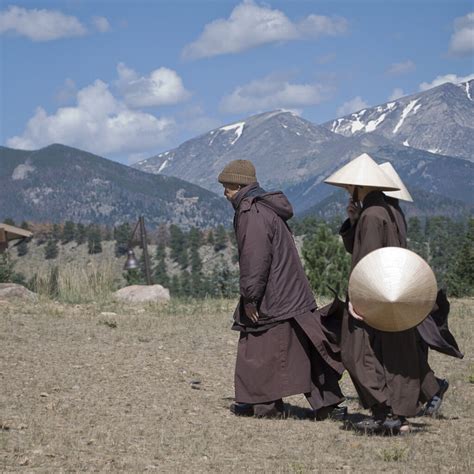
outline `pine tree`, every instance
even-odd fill
[[[239,280],[238,273],[231,271],[227,263],[221,254],[219,261],[215,265],[212,272],[209,284],[210,284],[209,292],[211,296],[227,298],[236,296],[239,292]]]
[[[60,225],[58,224],[53,224],[53,226],[51,234],[51,238],[55,240],[56,242],[60,241],[62,234],[62,230]]]
[[[169,245],[170,241],[170,233],[167,225],[163,223],[159,225],[157,229],[156,234],[157,243],[159,244],[163,244],[165,247]]]
[[[55,259],[58,255],[59,252],[57,242],[52,238],[50,238],[47,242],[44,252],[44,258],[47,259]]]
[[[318,223],[314,235],[307,235],[304,241],[302,251],[305,264],[305,270],[313,290],[319,295],[330,295],[331,293],[328,286],[339,292],[345,293],[348,281],[350,266],[350,259],[339,237],[332,233],[328,225],[324,223]]]
[[[211,229],[208,234],[207,240],[207,244],[213,246],[214,246],[215,241],[214,238],[214,234],[212,230],[213,229]]]
[[[115,228],[114,237],[116,242],[115,245],[115,254],[117,258],[126,254],[128,250],[128,246],[131,236],[132,229],[128,223],[124,223]]]
[[[153,278],[156,283],[168,288],[170,284],[170,280],[167,272],[166,261],[166,249],[164,243],[159,243],[157,247],[155,257],[157,262],[153,270]]]
[[[77,245],[81,245],[86,242],[87,235],[86,228],[83,223],[78,223],[76,226],[74,238],[77,244]]]
[[[190,273],[186,270],[181,271],[180,280],[180,296],[191,297],[192,295],[192,282]]]
[[[200,230],[195,227],[192,227],[188,233],[187,240],[187,244],[190,249],[197,248],[199,248],[202,244],[202,235],[200,231]]]
[[[112,230],[110,226],[108,225],[106,225],[104,230],[102,240],[105,241],[110,241],[113,239],[112,236]]]
[[[67,220],[64,224],[62,232],[62,243],[65,244],[71,242],[75,239],[75,226],[74,222]]]
[[[457,252],[450,261],[447,277],[447,283],[449,294],[456,297],[469,296],[474,296],[474,219],[470,218],[467,225],[467,230]]]
[[[4,283],[11,282],[13,277],[14,272],[13,269],[14,265],[12,261],[9,257],[8,252],[0,253],[0,283]]]
[[[180,264],[181,269],[186,269],[189,263],[188,258],[187,244],[185,236],[181,229],[173,223],[170,227],[170,252],[171,258],[175,261]]]
[[[224,250],[227,246],[227,234],[223,225],[219,225],[216,230],[215,236],[214,237],[215,241],[214,246],[214,251],[217,252]]]
[[[408,248],[413,251],[419,255],[423,258],[426,258],[427,252],[426,241],[421,223],[419,217],[411,217],[408,221],[407,225],[408,227],[408,234],[407,238]]]
[[[22,239],[22,240],[17,246],[17,255],[20,257],[27,255],[29,249],[28,248],[28,239]]]
[[[21,257],[27,254],[29,249],[28,244],[31,239],[31,238],[26,239],[26,238],[21,240],[21,241],[17,246],[17,255]],[[21,228],[25,230],[29,230],[29,226],[28,222],[24,221],[23,221],[21,225]]]
[[[181,289],[180,280],[177,274],[173,275],[170,281],[169,289],[170,291],[170,295],[174,297],[178,297],[181,296]]]
[[[100,229],[95,225],[91,225],[88,230],[87,235],[88,233],[88,253],[93,254],[102,253],[102,245],[101,240]]]

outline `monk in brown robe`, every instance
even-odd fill
[[[298,394],[305,394],[318,419],[342,416],[345,410],[337,406],[344,398],[337,383],[344,369],[341,362],[337,345],[331,338],[322,321],[323,316],[318,310],[287,222],[293,215],[292,207],[282,192],[266,193],[258,184],[253,164],[246,160],[236,160],[229,163],[220,174],[218,180],[224,185],[224,193],[235,209],[234,225],[239,255],[240,281],[240,300],[235,312],[233,329],[240,332],[235,373],[235,403],[231,405],[231,411],[237,415],[280,416],[284,414],[283,397]]]
[[[409,431],[409,424],[405,418],[415,416],[418,412],[418,404],[420,400],[425,401],[435,395],[439,388],[427,375],[430,370],[420,356],[417,343],[416,330],[412,329],[400,332],[383,332],[368,326],[349,300],[348,310],[344,316],[341,334],[341,346],[342,360],[351,377],[363,407],[371,410],[372,418],[356,424],[356,428],[366,431]],[[354,196],[348,208],[348,218],[342,226],[340,232],[346,248],[352,255],[352,269],[367,254],[379,248],[391,246],[400,247],[400,241],[393,214],[384,199],[383,190],[397,190],[396,185],[379,170],[378,166],[368,155],[364,154],[354,160],[327,179],[326,182],[344,187]]]
[[[463,358],[457,343],[448,326],[449,304],[444,290],[439,290],[434,308],[424,321],[417,326],[417,338],[420,355],[428,367],[428,348],[457,358]],[[403,211],[400,206],[399,200],[413,202],[411,195],[398,174],[391,164],[387,162],[378,166],[399,186],[400,191],[384,191],[384,197],[394,216],[401,247],[407,248],[407,222]],[[446,379],[436,378],[434,372],[430,371],[426,377],[432,379],[429,386],[433,385],[435,380],[440,389],[433,397],[429,398],[421,413],[427,416],[436,416],[440,409],[444,395],[449,387],[449,383]]]

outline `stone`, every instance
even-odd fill
[[[133,285],[125,287],[115,292],[114,295],[118,300],[130,303],[135,303],[154,302],[163,303],[170,300],[170,295],[169,290],[160,285]]]
[[[37,301],[37,295],[21,285],[13,283],[0,283],[0,300],[9,300],[16,299],[27,300],[33,302]]]

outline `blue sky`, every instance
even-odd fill
[[[281,108],[295,111],[314,123],[320,123],[365,107],[385,102],[391,98],[415,93],[448,80],[456,82],[474,76],[474,10],[472,2],[460,0],[351,0],[313,1],[147,0],[65,0],[61,1],[2,1],[0,8],[1,86],[1,144],[15,148],[34,149],[59,141],[127,164],[171,148],[205,131],[259,112]]]

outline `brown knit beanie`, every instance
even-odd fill
[[[234,160],[227,164],[219,175],[217,180],[221,183],[228,183],[246,185],[251,184],[257,182],[255,166],[248,160]]]

